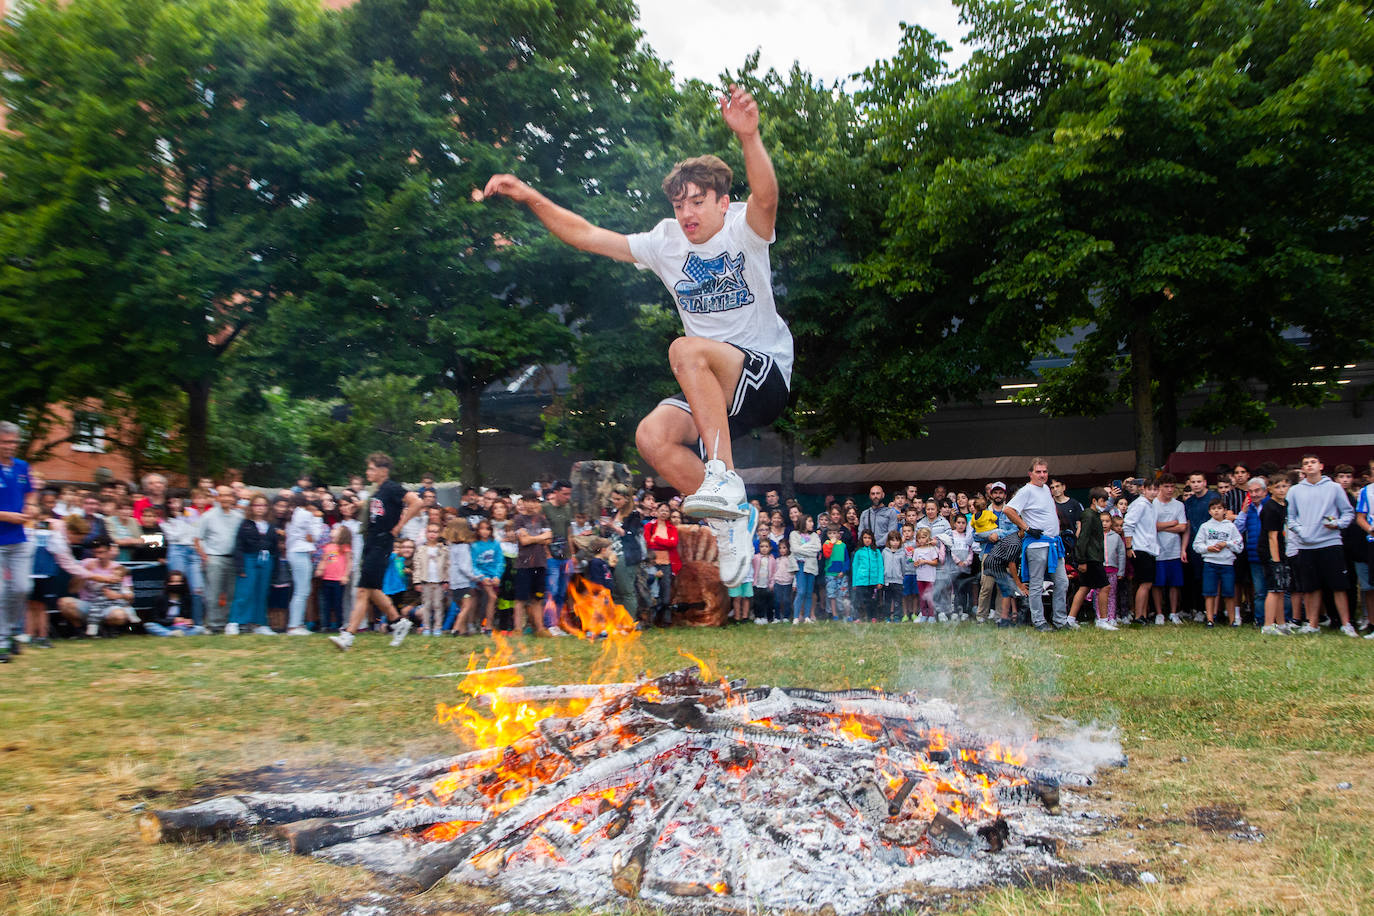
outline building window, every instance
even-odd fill
[[[107,450],[104,421],[102,416],[97,412],[77,410],[73,412],[71,442],[72,451],[89,453],[104,454]]]

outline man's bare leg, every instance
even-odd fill
[[[698,431],[691,415],[677,407],[660,404],[640,423],[636,433],[637,448],[657,474],[681,494],[692,494],[701,486],[704,478],[704,465],[696,449]]]
[[[708,458],[721,460],[727,468],[733,468],[733,456],[728,425],[728,409],[743,370],[744,353],[735,346],[706,338],[696,337],[679,337],[669,347],[670,366],[688,404],[697,432],[707,451]]]
[[[388,620],[397,624],[393,631],[391,643],[393,647],[399,646],[409,632],[410,624],[408,620],[400,617],[389,597],[379,589],[357,588],[348,624],[337,634],[329,637],[329,641],[342,651],[348,650],[351,646],[356,632],[365,621],[370,608],[374,602],[385,613]]]

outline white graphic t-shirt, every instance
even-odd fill
[[[659,277],[672,296],[687,334],[733,344],[772,357],[789,386],[793,362],[793,342],[789,329],[777,313],[773,296],[768,248],[774,239],[761,239],[746,222],[746,202],[730,203],[722,230],[699,246],[690,242],[675,219],[665,219],[648,232],[628,235],[629,246],[639,268],[651,270]]]

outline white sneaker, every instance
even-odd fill
[[[705,478],[697,492],[685,498],[681,507],[684,515],[700,518],[737,519],[744,515],[747,496],[743,481],[735,471],[727,468],[723,462],[716,458],[705,463]]]
[[[1165,617],[1161,614],[1156,614],[1155,617],[1154,624],[1157,626],[1162,626],[1165,622]]]
[[[277,635],[276,631],[268,626],[263,625],[255,627],[252,631],[254,635],[258,635],[273,636]]]
[[[707,523],[716,535],[718,550],[718,561],[722,582],[730,589],[741,584],[750,573],[753,553],[753,535],[757,519],[757,511],[753,506],[745,503],[746,513],[733,520],[713,517],[707,517]]]
[[[294,636],[307,636],[312,635],[310,630],[304,626],[290,627],[286,632],[287,635]]]
[[[1262,627],[1261,632],[1262,635],[1277,636],[1286,636],[1290,635],[1286,630],[1277,625],[1270,624]]]
[[[430,636],[431,632],[430,628],[426,627],[422,627],[419,632],[419,636]]]
[[[801,622],[799,618],[794,617],[791,621],[792,626],[798,626]]]
[[[393,634],[390,643],[391,647],[399,647],[411,629],[413,625],[410,620],[406,618],[402,618],[393,625],[392,632]]]
[[[558,626],[555,625],[548,628],[549,635],[553,637],[563,637],[569,635]]]
[[[230,622],[226,624],[222,635],[229,636],[236,636],[240,634],[240,629],[237,623]]]
[[[1117,631],[1118,627],[1105,618],[1096,618],[1095,625],[1096,628],[1110,631]]]
[[[937,620],[940,622],[948,622],[949,618],[947,614],[942,612],[937,615]]]
[[[1295,630],[1296,635],[1312,635],[1320,633],[1320,629],[1309,624],[1304,624]]]
[[[1193,616],[1194,622],[1205,622],[1206,618],[1204,611],[1196,611]]]
[[[1363,638],[1367,640],[1374,640],[1374,632],[1365,635]]]
[[[1185,622],[1178,613],[1173,613],[1169,617],[1170,624],[1181,625]]]
[[[346,630],[342,630],[337,634],[328,637],[329,641],[335,645],[341,651],[346,651],[351,648],[354,641],[354,634]],[[292,632],[288,629],[288,634]]]
[[[806,624],[812,624],[816,623],[815,618],[809,617],[802,621]]]
[[[768,625],[769,621],[763,618],[754,618],[753,624],[758,625]]]
[[[99,636],[99,628],[101,626],[97,623],[87,623],[85,632],[87,637],[94,638]]]
[[[1072,617],[1068,617],[1064,626],[1069,629],[1074,630],[1080,629],[1081,625],[1077,619]]]
[[[1348,623],[1341,626],[1340,632],[1349,637],[1358,638],[1359,635],[1351,624]]]
[[[30,634],[24,633],[20,633],[13,636],[14,641],[22,645],[29,645],[31,642],[31,638]]]

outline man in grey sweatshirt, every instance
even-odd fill
[[[1315,454],[1306,454],[1301,457],[1301,479],[1288,493],[1288,523],[1291,541],[1298,548],[1294,564],[1294,590],[1303,593],[1308,622],[1298,633],[1316,633],[1322,605],[1322,588],[1331,589],[1344,634],[1353,637],[1358,635],[1351,625],[1347,593],[1349,583],[1341,532],[1353,521],[1354,511],[1343,488],[1322,473],[1323,465]]]

